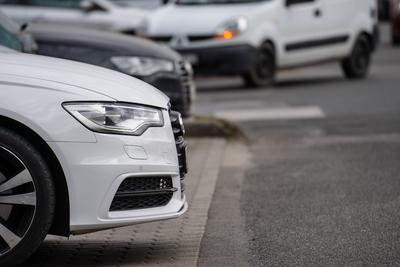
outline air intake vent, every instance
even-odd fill
[[[124,180],[120,186],[114,198],[109,211],[120,211],[142,209],[158,207],[164,206],[168,204],[177,188],[173,188],[172,179],[171,177],[132,177]]]

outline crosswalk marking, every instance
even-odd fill
[[[265,108],[258,109],[232,110],[220,110],[215,112],[214,115],[219,118],[226,119],[234,121],[245,121],[268,120],[291,120],[310,119],[325,118],[326,116],[322,109],[317,106],[303,106],[301,107],[287,107]]]

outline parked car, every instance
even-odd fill
[[[107,0],[72,0],[68,1],[62,0],[0,0],[0,3],[4,12],[21,24],[29,22],[58,24],[101,29],[103,30],[116,31],[129,34],[134,34],[141,22],[149,13],[149,11],[141,8],[130,8],[118,6]]]
[[[195,86],[193,80],[193,72],[190,63],[183,60],[179,54],[167,47],[145,40],[131,36],[126,36],[121,34],[83,29],[79,29],[75,27],[66,27],[50,25],[30,25],[27,30],[33,34],[38,45],[37,53],[43,55],[79,61],[105,67],[122,72],[140,79],[151,84],[162,91],[169,96],[171,100],[172,108],[182,113],[183,117],[189,117],[195,94]]]
[[[400,0],[391,0],[391,22],[392,38],[392,42],[395,46],[396,45],[400,44]]]
[[[23,53],[5,53],[0,54],[0,266],[13,266],[23,261],[35,251],[48,233],[57,235],[66,236],[139,223],[175,218],[184,213],[187,209],[182,180],[186,172],[185,145],[183,141],[183,126],[179,113],[170,111],[169,100],[165,95],[150,85],[132,77],[111,70],[77,62]]]
[[[225,0],[177,0],[155,11],[141,26],[138,35],[168,44],[190,60],[194,66],[195,72],[208,73],[238,74],[242,76],[247,85],[258,86],[269,84],[272,80],[277,69],[297,67],[332,60],[340,61],[345,75],[349,78],[361,78],[367,76],[372,51],[376,45],[377,27],[377,9],[375,0],[343,0],[339,1],[325,0]]]

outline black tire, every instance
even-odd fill
[[[372,47],[366,35],[360,35],[357,39],[351,53],[349,57],[348,57],[341,62],[342,69],[344,74],[346,78],[351,79],[361,79],[366,77],[369,71],[370,64],[372,51]]]
[[[400,45],[400,36],[396,35],[393,33],[392,34],[392,44],[396,46]]]
[[[276,70],[276,60],[274,48],[272,44],[268,43],[264,43],[257,51],[255,57],[254,63],[251,70],[248,72],[243,74],[242,77],[246,87],[259,87],[271,85],[274,81]]]
[[[24,138],[20,135],[10,130],[0,127],[0,225],[4,227],[0,231],[0,266],[14,266],[23,262],[35,252],[44,239],[48,232],[52,222],[55,208],[55,191],[52,176],[47,164],[37,149]],[[9,235],[10,231],[13,234],[11,240]],[[22,194],[26,198],[21,198]]]

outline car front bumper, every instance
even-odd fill
[[[200,47],[192,48],[177,49],[180,54],[191,62],[196,73],[203,74],[240,74],[248,72],[253,66],[255,59],[256,50],[253,46],[244,44],[242,45],[236,45],[218,46],[212,47],[208,46],[203,48]]]
[[[178,158],[176,142],[167,111],[163,111],[165,120],[165,126],[150,128],[141,136],[131,136],[100,134],[95,134],[97,143],[55,142],[49,142],[50,146],[57,155],[65,174],[68,187],[70,207],[70,233],[77,234],[110,228],[178,217],[187,210],[186,198],[183,192],[183,179]],[[165,205],[146,208],[129,208],[114,210],[111,207],[122,184],[126,179],[137,179],[142,179],[166,178],[171,179],[173,192],[169,200]]]

